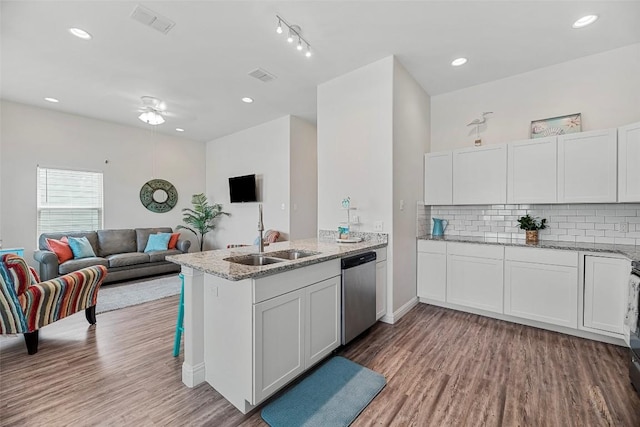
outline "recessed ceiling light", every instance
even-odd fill
[[[575,29],[582,28],[589,25],[593,23],[598,19],[598,15],[588,15],[579,19],[573,23],[572,27]]]
[[[253,98],[247,97],[243,97],[242,100],[245,103],[252,103],[254,102]]]
[[[184,129],[180,128],[179,128],[174,129],[178,132],[184,132]]]
[[[453,66],[459,66],[463,65],[468,62],[467,58],[461,57],[452,61],[451,64]]]
[[[44,100],[52,103],[58,103],[59,101],[58,99],[50,97],[45,97]]]
[[[82,29],[78,28],[69,28],[69,32],[73,35],[77,37],[85,40],[89,40],[93,37],[86,31]]]

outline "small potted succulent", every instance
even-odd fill
[[[526,231],[526,243],[538,243],[538,230],[546,229],[546,219],[539,220],[530,216],[531,215],[527,214],[517,220],[520,228]]]

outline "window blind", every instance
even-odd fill
[[[97,230],[103,228],[103,173],[45,168],[38,167],[37,224],[38,236],[43,233],[89,230]]]

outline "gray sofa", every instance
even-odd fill
[[[160,228],[146,228],[90,231],[86,232],[44,233],[39,238],[39,249],[34,254],[35,260],[39,262],[39,271],[42,282],[89,266],[100,265],[107,267],[108,273],[103,283],[125,280],[140,277],[181,271],[180,266],[165,260],[166,255],[180,254],[188,252],[191,241],[179,239],[175,249],[144,253],[149,235],[156,233],[172,233],[170,226]],[[57,255],[48,249],[45,238],[60,239],[64,236],[73,237],[87,237],[97,257],[74,259],[59,264]]]

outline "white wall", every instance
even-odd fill
[[[295,116],[291,116],[290,129],[290,197],[289,207],[290,213],[290,227],[289,232],[291,240],[314,237],[317,235],[317,190],[318,186],[317,173],[317,132],[315,126]]]
[[[290,160],[289,155],[290,117],[286,116],[206,143],[206,172],[207,194],[213,202],[222,203],[225,211],[231,213],[231,217],[221,219],[218,229],[214,231],[207,241],[207,248],[214,249],[224,248],[228,244],[252,244],[258,235],[257,227],[258,219],[258,203],[230,203],[228,177],[255,174],[258,182],[258,199],[263,205],[263,219],[265,230],[272,229],[284,232],[283,239],[288,239],[289,221],[289,170]]]
[[[155,133],[150,130],[140,129],[2,100],[1,135],[2,141],[0,171],[2,178],[0,208],[2,215],[1,234],[4,247],[25,247],[25,259],[34,264],[32,252],[36,247],[36,202],[37,166],[95,171],[103,172],[104,188],[104,229],[164,226],[175,227],[182,222],[181,208],[190,206],[191,194],[205,191],[205,144]],[[178,205],[170,212],[158,214],[148,211],[139,201],[139,192],[144,183],[153,178],[164,178],[175,186],[179,195]]]
[[[429,123],[430,109],[430,99],[428,94],[396,59],[394,65],[393,94],[393,233],[391,237],[393,241],[391,259],[393,279],[393,308],[394,312],[416,297],[416,241],[415,237],[417,214],[416,205],[418,200],[423,200],[423,153],[429,150],[430,127]]]
[[[393,56],[381,60],[351,72],[318,86],[317,117],[318,139],[318,229],[336,230],[339,223],[346,221],[346,213],[341,208],[341,200],[349,195],[361,222],[360,231],[373,231],[374,221],[384,221],[384,232],[389,232],[392,225],[392,112],[392,92]]]
[[[582,112],[582,130],[603,129],[640,121],[640,43],[555,65],[480,85],[432,97],[431,131],[431,152],[471,146],[475,138],[471,128],[465,125],[485,111],[493,111],[481,136],[485,145],[529,138],[530,121],[534,120]]]

